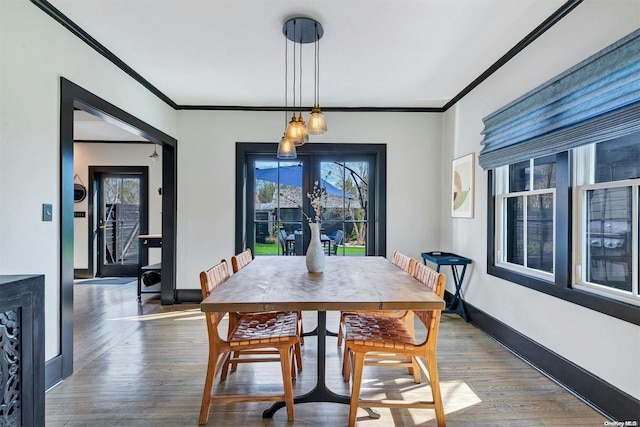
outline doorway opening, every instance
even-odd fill
[[[257,255],[304,255],[310,240],[310,230],[307,225],[308,217],[315,215],[308,196],[313,190],[315,183],[326,190],[321,221],[321,239],[326,254],[332,256],[386,256],[386,144],[306,144],[298,149],[298,157],[294,160],[278,160],[274,158],[275,144],[236,143],[236,252],[249,248]]]
[[[160,299],[162,304],[171,304],[175,303],[176,223],[177,202],[176,193],[176,161],[177,140],[164,133],[99,97],[64,78],[61,79],[60,118],[60,148],[61,152],[60,193],[60,312],[60,354],[48,361],[46,369],[45,387],[49,387],[73,373],[73,317],[74,243],[74,110],[79,109],[96,116],[105,121],[123,128],[146,139],[162,148],[162,234],[163,238],[162,265],[163,276]]]

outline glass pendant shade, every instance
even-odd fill
[[[154,152],[149,156],[154,162],[160,157],[156,150],[156,146],[154,144]]]
[[[307,126],[304,121],[304,120],[300,114],[298,118],[298,125],[300,129],[301,135],[301,139],[294,145],[299,146],[303,145],[308,142],[309,142],[309,135]]]
[[[305,132],[304,120],[301,124],[299,120],[294,115],[286,128],[285,135],[291,142],[297,146],[305,144],[304,138]]]
[[[296,148],[294,144],[291,140],[287,138],[285,133],[280,141],[277,152],[277,159],[293,159],[297,158]]]
[[[324,115],[321,111],[319,106],[316,104],[313,108],[308,121],[308,133],[314,135],[321,135],[327,133],[327,127]]]

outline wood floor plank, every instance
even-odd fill
[[[135,285],[74,285],[74,375],[46,393],[46,423],[48,427],[104,426],[197,426],[208,353],[207,335],[204,318],[197,305],[162,306],[156,298],[143,296],[142,304],[137,304]],[[602,426],[606,419],[594,410],[521,360],[490,338],[456,316],[446,315],[442,319],[438,348],[439,373],[448,426],[548,426],[555,425]],[[348,405],[317,403],[296,405],[294,423],[287,423],[285,410],[279,410],[271,421],[260,417],[270,403],[240,403],[219,405],[212,410],[208,426],[342,426],[347,424]],[[407,399],[429,398],[430,394],[427,384],[415,384],[404,368],[365,367],[362,396]],[[214,387],[215,393],[280,393],[282,389],[280,369],[276,363],[242,365],[222,383],[217,378]],[[435,426],[435,416],[432,410],[379,408],[381,419],[369,419],[364,409],[358,412],[358,427],[417,426]],[[309,337],[302,348],[304,369],[294,383],[294,395],[310,391],[315,383],[316,359],[316,338]],[[327,347],[327,383],[334,392],[349,394],[349,384],[342,381],[341,372],[342,349],[337,347],[335,338],[329,337]],[[303,312],[304,330],[309,331],[315,327],[315,313]],[[328,313],[328,329],[337,329],[338,313]],[[417,323],[416,334],[422,337],[425,333]]]

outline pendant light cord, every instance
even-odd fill
[[[318,38],[317,21],[314,25],[315,32],[314,55],[314,108],[318,103],[318,66]]]
[[[299,83],[300,87],[299,92],[299,100],[300,98],[299,107],[299,115],[301,118],[302,102],[302,75],[303,69],[302,62],[303,64],[302,57],[302,35],[301,33],[300,47],[299,51],[300,51],[299,57],[300,69]]]
[[[295,117],[295,113],[296,87],[296,58],[295,47],[294,45],[293,52],[293,72],[294,70],[293,77],[293,104],[292,106],[294,114]],[[296,22],[294,19],[293,24],[293,38],[295,44],[296,36]]]
[[[316,24],[316,67],[317,71],[316,76],[316,104],[319,104],[320,82],[320,61],[319,59],[320,55],[320,51],[319,38],[317,30],[317,22]]]
[[[287,119],[288,111],[287,107],[288,103],[288,29],[285,35],[285,74],[284,72],[285,77],[284,88],[285,88],[284,93],[285,103],[284,116],[285,120],[284,122],[285,128],[285,132],[287,127]]]

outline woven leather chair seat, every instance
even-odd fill
[[[368,314],[366,313],[345,313],[344,319],[345,331],[345,340],[350,341],[357,345],[369,346],[381,349],[413,349],[416,343],[411,332],[400,318]]]
[[[275,359],[267,357],[245,357],[259,355],[272,354],[277,355],[278,351],[274,349],[270,350],[266,349],[259,350],[250,350],[234,351],[231,357],[226,358],[223,364],[220,380],[222,381],[226,380],[229,370],[234,371],[237,369],[239,363],[270,362]],[[233,273],[237,273],[253,261],[253,257],[251,249],[247,248],[245,250],[231,257]],[[302,361],[301,346],[304,342],[302,334],[302,315],[301,311],[296,311],[298,322],[298,341],[295,346],[295,362],[298,371],[302,371]],[[258,314],[257,312],[236,312],[234,313],[229,313],[228,335],[231,336],[239,318],[243,316],[252,316]],[[295,377],[296,366],[294,366],[291,371]],[[282,314],[290,314],[290,312],[281,311]]]
[[[340,317],[340,324],[338,330],[338,336],[337,345],[341,347],[344,333],[344,317],[347,315],[362,313],[380,316],[386,316],[400,318],[406,316],[408,312],[405,310],[379,310],[375,311],[371,310],[366,310],[362,311],[342,311]],[[416,261],[410,257],[394,250],[392,261],[394,265],[410,274],[413,274],[414,265]],[[410,327],[413,323],[413,320],[412,316],[405,319]],[[390,367],[395,365],[386,365]],[[393,358],[392,354],[389,358]]]
[[[259,313],[252,313],[243,315],[238,321],[237,325],[228,339],[232,347],[242,345],[257,343],[266,343],[286,341],[296,337],[297,335],[297,324],[298,320],[297,313],[293,312],[261,312]]]

